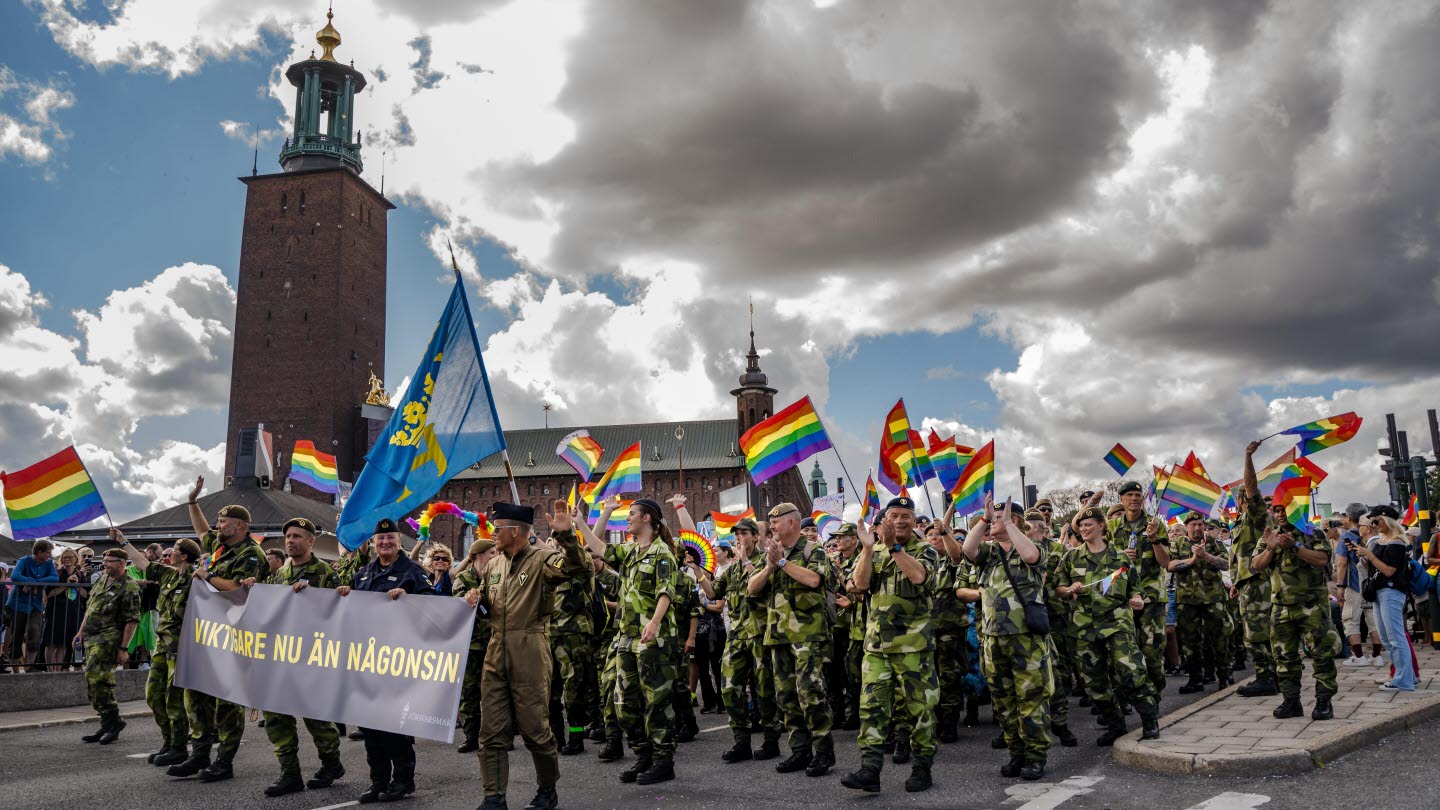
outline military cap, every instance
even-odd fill
[[[813,528],[817,526],[813,517],[807,517],[801,520],[801,528]]]
[[[195,540],[188,538],[182,538],[175,543],[174,549],[182,554],[192,563],[197,562],[202,554],[201,550],[198,544]]]
[[[837,537],[858,536],[858,526],[854,523],[848,522],[844,522],[833,532],[832,537]]]
[[[123,561],[128,560],[128,554],[123,549],[117,548],[110,548],[104,552],[103,556],[107,557],[116,558]]]
[[[1086,490],[1081,492],[1079,496],[1080,501],[1082,502],[1086,501],[1094,495],[1094,490]]]
[[[759,527],[757,522],[751,517],[746,517],[739,520],[731,531],[746,530],[757,535],[759,534]]]
[[[1107,517],[1113,516],[1124,511],[1124,507],[1119,504],[1114,504],[1106,510]]]
[[[227,517],[237,519],[247,523],[251,522],[251,516],[248,510],[242,506],[233,504],[222,507],[218,513],[218,518],[225,518]]]
[[[1072,527],[1077,529],[1080,522],[1086,519],[1093,519],[1103,524],[1106,519],[1106,511],[1097,506],[1092,506],[1079,511],[1072,520]]]
[[[492,505],[492,515],[495,520],[507,520],[527,524],[534,524],[534,507],[498,502]]]
[[[1191,511],[1184,514],[1182,521],[1183,524],[1188,524],[1193,521],[1201,521],[1203,522],[1207,519],[1197,511]]]
[[[1131,492],[1139,492],[1143,490],[1139,483],[1132,481],[1127,481],[1120,485],[1117,495],[1122,496]]]
[[[389,518],[383,518],[376,523],[373,534],[392,533],[399,531],[396,522]]]
[[[495,542],[490,539],[478,539],[473,541],[467,553],[482,554],[494,548]]]
[[[282,535],[292,526],[298,527],[313,535],[320,532],[321,528],[307,518],[297,517],[289,520],[284,523],[282,529]]]
[[[915,511],[915,504],[913,500],[907,496],[899,496],[889,501],[885,508],[887,510],[891,508],[902,508]]]
[[[798,513],[799,509],[793,503],[787,502],[783,502],[771,508],[767,515],[769,519],[773,519],[794,513]]]
[[[1399,520],[1400,514],[1396,508],[1387,504],[1382,504],[1374,507],[1370,510],[1368,517],[1372,518],[1379,517],[1387,517],[1393,520]]]
[[[1045,515],[1037,509],[1030,509],[1024,512],[1024,518],[1028,521],[1032,520],[1035,521],[1042,521],[1046,520]]]
[[[1048,499],[1042,498],[1035,503],[1034,508],[1038,510],[1048,507],[1053,510],[1053,503]]]

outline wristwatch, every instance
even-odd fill
[[[781,558],[776,564],[778,568],[782,569],[786,566],[788,562],[788,558]]]
[[[898,553],[904,551],[904,544],[897,544],[891,548],[892,553]]]

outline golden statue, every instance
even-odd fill
[[[371,370],[369,383],[370,388],[365,400],[366,404],[386,407],[390,407],[390,403],[391,395],[383,388],[383,381],[379,378]]]

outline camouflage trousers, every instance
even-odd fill
[[[967,635],[968,625],[943,628],[937,632],[934,654],[935,670],[939,686],[939,697],[938,710],[942,718],[952,722],[964,708],[963,679],[969,668],[969,649]]]
[[[477,740],[480,725],[481,688],[488,637],[486,643],[478,649],[474,649],[474,643],[468,653],[459,701],[458,720],[466,740]]]
[[[208,756],[212,742],[219,740],[218,762],[232,762],[237,751],[244,731],[245,717],[244,707],[195,690],[186,689],[184,698],[189,722],[193,754]]]
[[[777,705],[785,726],[789,732],[789,746],[793,752],[833,753],[832,718],[824,684],[825,641],[767,645],[772,675],[775,680]]]
[[[722,675],[725,681],[722,694],[733,736],[737,743],[748,744],[753,732],[750,705],[751,695],[758,711],[759,727],[766,741],[779,739],[782,728],[775,700],[775,684],[768,672],[763,672],[766,650],[762,638],[740,639],[732,637],[727,641],[722,660]]]
[[[1207,675],[1222,677],[1229,676],[1229,642],[1225,626],[1225,609],[1223,604],[1206,603],[1202,604],[1177,604],[1177,640],[1180,652],[1191,680],[1196,681]]]
[[[1257,682],[1274,681],[1276,676],[1275,661],[1272,643],[1271,608],[1271,591],[1269,579],[1263,576],[1252,576],[1237,585],[1246,648],[1253,659]]]
[[[1166,686],[1165,663],[1166,638],[1165,631],[1165,616],[1167,601],[1163,599],[1157,601],[1147,598],[1144,607],[1139,611],[1134,612],[1137,646],[1142,656],[1144,666],[1157,695],[1162,694]]]
[[[1125,704],[1142,705],[1156,701],[1157,696],[1132,633],[1127,628],[1103,638],[1090,634],[1076,640],[1078,673],[1087,696],[1103,709],[1116,709]]]
[[[599,680],[595,669],[595,652],[591,638],[583,634],[567,634],[552,637],[552,652],[559,671],[560,684],[552,684],[552,690],[559,685],[564,707],[564,718],[571,733],[581,733],[590,719],[591,694]]]
[[[1053,687],[1052,659],[1050,645],[1045,636],[1028,633],[998,636],[983,636],[984,652],[990,671],[987,676],[995,713],[999,716],[1005,742],[1012,756],[1045,763],[1050,742],[1048,727],[1048,709]]]
[[[1059,624],[1052,622],[1054,630],[1048,637],[1052,645],[1052,668],[1054,679],[1054,686],[1049,705],[1049,720],[1052,727],[1068,727],[1069,703],[1077,644],[1077,640],[1070,630],[1068,617]]]
[[[600,702],[598,709],[601,720],[606,726],[607,736],[612,732],[618,733],[620,728],[616,708],[615,687],[618,674],[618,653],[615,648],[613,639],[604,645],[605,652],[600,672]]]
[[[863,658],[860,703],[861,728],[858,737],[862,766],[879,772],[883,766],[885,740],[892,723],[907,727],[916,764],[932,765],[936,750],[936,710],[940,697],[940,688],[932,651],[905,653],[879,653],[866,651]]]
[[[115,697],[116,678],[114,673],[118,662],[119,643],[102,642],[92,643],[87,641],[84,646],[85,662],[84,666],[87,694],[92,706],[103,720],[118,719],[119,710]]]
[[[689,688],[688,674],[689,670],[689,657],[684,651],[683,642],[677,641],[670,650],[671,660],[671,670],[674,681],[671,692],[671,697],[676,729],[689,729],[698,734],[698,725],[693,702],[693,695]]]
[[[1313,663],[1317,697],[1333,696],[1338,690],[1335,658],[1341,650],[1342,642],[1332,623],[1328,603],[1323,602],[1315,605],[1301,606],[1273,605],[1271,613],[1272,641],[1276,661],[1277,679],[1281,694],[1287,699],[1299,699],[1304,649],[1308,648]]]
[[[173,685],[175,667],[172,655],[158,651],[152,657],[145,693],[147,704],[151,710],[165,747],[184,748],[189,742],[189,728],[184,703],[184,690]]]
[[[614,694],[617,719],[633,751],[641,758],[649,758],[655,763],[671,763],[675,748],[675,719],[672,698],[675,676],[670,646],[675,641],[661,639],[649,644],[642,644],[636,639],[619,638],[617,642],[616,671]]]
[[[1231,664],[1232,670],[1243,663],[1246,657],[1242,618],[1238,599],[1231,599],[1227,598],[1225,604],[1224,618],[1229,660]]]
[[[265,734],[274,747],[281,769],[282,776],[300,777],[299,744],[297,721],[294,716],[264,712]],[[339,764],[340,737],[337,726],[332,722],[301,718],[315,743],[322,765]]]

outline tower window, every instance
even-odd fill
[[[308,324],[308,311],[302,313],[302,322],[307,322]]]
[[[280,206],[282,214],[288,212],[288,194],[282,191],[281,204]]]
[[[306,207],[305,193],[303,190],[300,192],[299,205],[299,211],[304,214]]]

